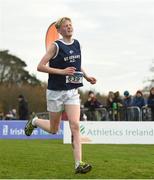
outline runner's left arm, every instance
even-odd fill
[[[83,72],[83,75],[86,80],[92,84],[96,84],[96,78],[89,76],[87,74],[83,68],[81,68],[81,72]]]

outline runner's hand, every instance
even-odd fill
[[[74,67],[68,67],[64,69],[63,68],[62,73],[65,75],[73,75],[75,72],[76,68]]]
[[[86,80],[92,84],[96,84],[96,79],[93,77],[86,77]]]

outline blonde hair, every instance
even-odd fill
[[[58,19],[55,24],[56,29],[60,29],[61,26],[63,22],[65,22],[67,20],[71,22],[71,19],[68,17],[63,17],[59,19]]]

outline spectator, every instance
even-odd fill
[[[114,102],[112,103],[116,103],[118,108],[122,107],[123,105],[122,99],[121,99],[119,91],[118,91],[114,93],[115,98],[114,96]]]
[[[114,115],[113,112],[114,114],[113,110],[114,104],[113,106],[115,96],[114,93],[115,92],[110,91],[108,94],[107,98],[106,105],[108,112],[108,116],[109,120],[114,120]]]
[[[151,109],[152,121],[154,121],[154,87],[152,87],[150,91],[150,94],[148,98],[147,104],[150,109]]]
[[[125,90],[127,91],[124,91],[123,106],[125,117],[123,118],[127,121],[128,121],[132,120],[134,116],[133,115],[133,111],[130,107],[132,106],[132,99],[133,101],[131,94],[130,96],[129,91]]]
[[[28,108],[28,104],[23,95],[19,95],[18,97],[19,105],[18,109],[19,108],[18,110],[19,116],[20,121],[21,120],[28,120],[28,114],[29,116]]]
[[[129,93],[128,91],[124,91],[124,95],[123,104],[124,107],[131,107],[132,105],[132,97]]]
[[[89,91],[88,96],[88,100],[85,102],[84,107],[86,107],[90,109],[91,110],[95,110],[95,109],[100,107],[101,105],[101,104],[97,99],[93,91]]]
[[[88,95],[88,99],[87,100],[84,104],[84,107],[88,108],[88,111],[86,115],[87,115],[87,119],[93,121],[98,120],[99,116],[98,111],[96,111],[96,108],[98,108],[102,107],[102,105],[97,99],[93,91],[89,91]]]
[[[113,102],[115,97],[114,92],[110,91],[108,94],[107,98],[107,102],[106,103],[107,109],[109,109],[113,107]]]
[[[120,109],[123,107],[123,103],[121,98],[120,95],[119,91],[118,91],[114,93],[113,108],[112,106],[113,112],[113,116],[114,114],[113,119],[114,120],[122,120],[123,118],[123,109]]]
[[[143,95],[143,94],[139,89],[136,93],[136,94],[133,99],[133,106],[136,106],[140,108],[141,109],[144,105],[145,107],[145,101]]]
[[[133,104],[131,105],[138,107],[140,109],[145,106],[145,101],[143,95],[143,93],[139,90],[138,90],[135,95],[133,99]],[[139,121],[140,119],[140,111],[138,111],[138,110],[134,108],[133,112],[134,110],[134,119],[135,121]]]

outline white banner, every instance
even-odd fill
[[[97,122],[91,121],[82,121],[81,120],[80,125],[81,143],[94,144],[154,144],[154,122],[125,122],[127,121],[119,122],[106,122],[101,122],[95,121]],[[68,120],[64,123],[64,143],[71,143],[71,133]]]

